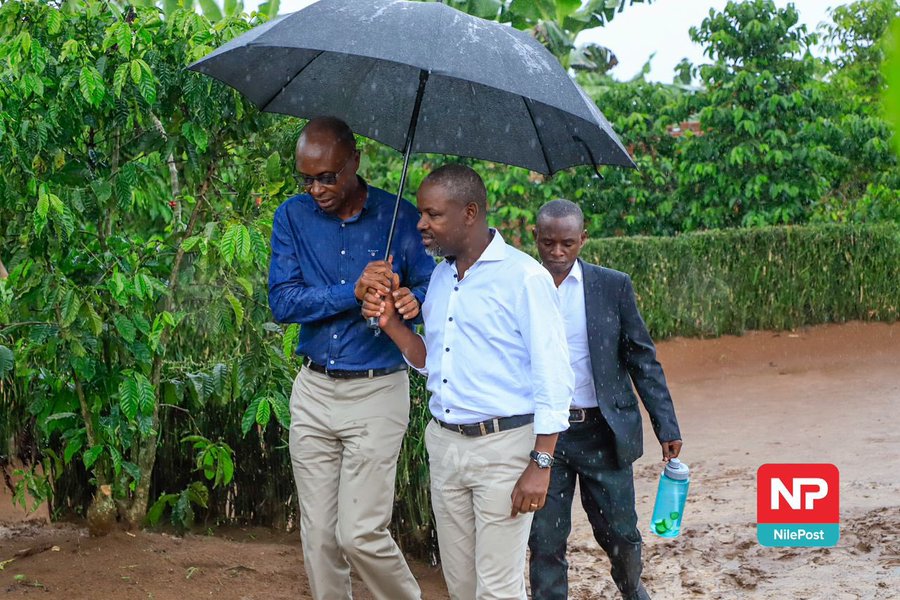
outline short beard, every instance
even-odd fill
[[[446,256],[445,250],[440,246],[434,243],[432,243],[430,247],[426,247],[425,251],[427,255],[433,258],[442,258]]]

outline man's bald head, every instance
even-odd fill
[[[429,186],[439,186],[450,192],[451,197],[456,201],[464,205],[474,203],[478,208],[480,215],[486,215],[487,205],[487,197],[486,188],[483,181],[477,172],[467,166],[459,164],[447,164],[431,172],[422,183],[422,187]]]
[[[298,153],[307,140],[326,140],[332,145],[348,153],[356,151],[356,141],[352,130],[343,120],[331,116],[325,116],[312,119],[304,126],[300,133],[297,144]]]

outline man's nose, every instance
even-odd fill
[[[420,232],[424,231],[427,227],[424,217],[420,217],[418,221],[416,226],[418,231]]]

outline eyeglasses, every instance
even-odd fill
[[[332,186],[336,184],[339,177],[350,163],[352,159],[357,155],[355,151],[347,160],[339,171],[333,173],[328,172],[315,176],[307,175],[300,173],[294,173],[294,177],[301,189],[308,190],[317,182],[321,185],[326,186]]]

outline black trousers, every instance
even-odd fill
[[[571,423],[569,430],[560,434],[556,447],[547,499],[543,508],[535,514],[529,539],[530,559],[530,581],[533,600],[565,600],[568,596],[567,562],[566,558],[567,542],[571,529],[571,511],[577,477],[580,487],[581,501],[593,530],[594,537],[610,558],[612,578],[626,600],[650,600],[640,581],[641,569],[641,535],[637,528],[632,465],[622,468],[617,463],[611,430],[596,410],[583,423]]]

